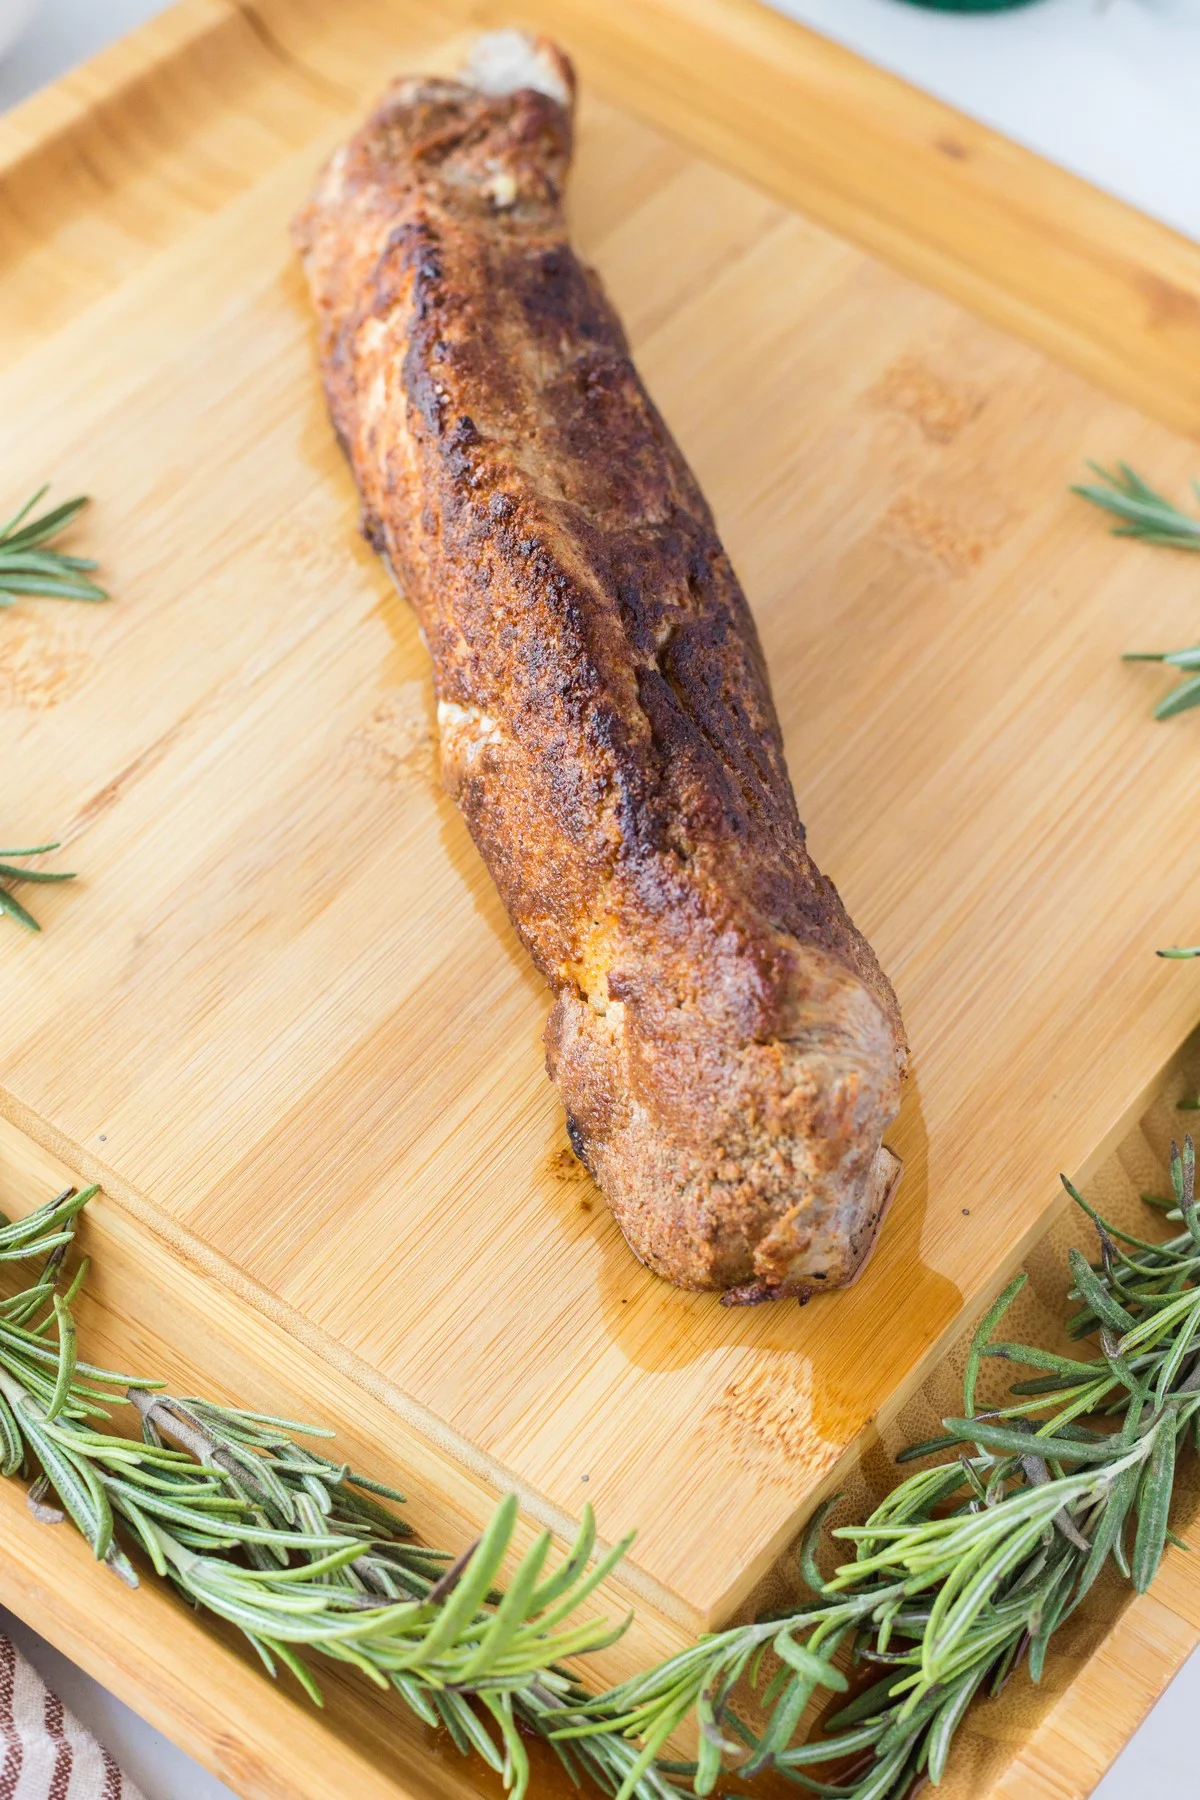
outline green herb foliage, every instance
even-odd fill
[[[317,1704],[321,1692],[304,1652],[351,1665],[381,1688],[394,1690],[424,1721],[445,1726],[462,1751],[477,1750],[520,1796],[529,1777],[524,1727],[548,1737],[551,1721],[582,1698],[582,1690],[561,1663],[609,1644],[625,1629],[579,1610],[625,1552],[628,1539],[592,1561],[596,1529],[589,1509],[568,1557],[552,1567],[550,1534],[544,1533],[524,1552],[501,1595],[495,1581],[511,1550],[517,1522],[516,1496],[505,1497],[479,1541],[457,1561],[417,1544],[394,1508],[403,1497],[296,1440],[330,1435],[298,1423],[157,1391],[158,1383],[100,1369],[78,1360],[71,1304],[86,1274],[86,1262],[64,1294],[59,1289],[63,1255],[89,1191],[63,1195],[19,1224],[0,1228],[0,1260],[48,1255],[34,1284],[0,1304],[0,1445],[2,1473],[35,1476],[29,1498],[37,1518],[53,1523],[69,1518],[100,1557],[133,1586],[138,1576],[118,1538],[138,1548],[189,1600],[239,1627],[271,1673],[288,1668]],[[618,1738],[561,1754],[615,1793],[636,1761],[636,1747]],[[119,1436],[110,1428],[110,1405],[125,1395],[141,1417],[141,1439]],[[641,1800],[661,1800],[667,1786],[654,1770],[634,1782]]]
[[[75,873],[53,872],[19,867],[14,861],[0,860],[0,914],[6,915],[27,929],[36,932],[41,929],[36,919],[3,882],[26,882],[44,884],[75,880]],[[22,849],[0,849],[0,859],[15,859],[20,860],[48,853],[59,848],[57,841]]]
[[[72,556],[48,546],[64,532],[88,504],[87,496],[78,496],[35,517],[31,516],[49,489],[44,485],[0,527],[0,608],[11,606],[19,594],[95,602],[105,600],[108,594],[89,577],[98,565],[94,559]],[[0,911],[31,931],[41,930],[36,919],[5,884],[15,882],[48,883],[73,880],[75,875],[16,867],[12,862],[0,860]],[[59,848],[56,842],[23,849],[0,849],[0,859],[26,859]]]
[[[0,607],[11,606],[18,595],[46,596],[90,602],[103,601],[109,596],[89,577],[98,565],[94,559],[73,556],[48,547],[76,518],[89,503],[86,496],[78,496],[36,517],[30,516],[49,490],[44,485],[0,527]]]
[[[1154,545],[1200,552],[1200,518],[1182,511],[1151,487],[1124,462],[1112,472],[1095,463],[1088,465],[1099,479],[1094,483],[1078,485],[1071,490],[1118,519],[1113,535],[1132,538]],[[1129,652],[1123,660],[1159,662],[1179,671],[1184,677],[1154,708],[1154,717],[1165,720],[1200,704],[1200,645],[1164,652]],[[1200,497],[1200,483],[1195,483],[1196,493]]]
[[[1200,518],[1183,512],[1155,490],[1124,462],[1112,472],[1095,463],[1088,463],[1098,482],[1074,486],[1072,491],[1120,520],[1112,535],[1134,538],[1157,546],[1195,551],[1200,550]],[[1156,705],[1153,716],[1163,721],[1200,704],[1200,644],[1168,652],[1126,652],[1124,661],[1161,663],[1179,671],[1184,677]],[[1158,956],[1168,959],[1189,959],[1200,956],[1200,946],[1176,946],[1158,950]],[[1192,483],[1200,498],[1200,482]]]
[[[0,1305],[0,1473],[27,1478],[31,1511],[45,1523],[71,1522],[120,1579],[137,1586],[134,1550],[191,1601],[238,1628],[272,1675],[286,1669],[318,1705],[320,1659],[349,1665],[496,1769],[517,1800],[529,1785],[529,1738],[549,1746],[571,1774],[619,1800],[671,1800],[771,1770],[807,1791],[852,1800],[902,1800],[924,1778],[939,1782],[958,1727],[975,1697],[997,1692],[1022,1664],[1039,1680],[1052,1638],[1111,1564],[1141,1592],[1153,1581],[1165,1548],[1178,1453],[1200,1428],[1200,1224],[1191,1138],[1171,1154],[1171,1197],[1152,1201],[1183,1229],[1161,1243],[1112,1229],[1065,1183],[1096,1226],[1097,1259],[1071,1251],[1072,1335],[1097,1340],[1100,1354],[1070,1358],[993,1337],[1025,1278],[1011,1282],[980,1323],[967,1358],[961,1416],[943,1420],[944,1435],[903,1455],[924,1465],[898,1484],[865,1522],[832,1529],[851,1555],[826,1576],[816,1554],[833,1502],[817,1513],[798,1553],[811,1603],[714,1634],[613,1690],[590,1692],[570,1664],[615,1642],[629,1621],[612,1626],[583,1606],[628,1548],[627,1538],[598,1558],[590,1508],[567,1557],[554,1566],[547,1532],[514,1561],[517,1499],[507,1495],[479,1540],[457,1560],[418,1544],[396,1509],[403,1497],[317,1452],[317,1428],[190,1397],[79,1360],[72,1304],[87,1274],[86,1259],[64,1286],[64,1268],[79,1213],[95,1190],[65,1193],[17,1224],[0,1219],[0,1262],[45,1258],[36,1280]],[[82,498],[32,520],[43,489],[0,532],[0,606],[20,592],[99,601],[89,562],[46,549],[85,504]],[[1119,518],[1118,533],[1173,547],[1200,549],[1200,529],[1124,466],[1075,491]],[[1032,1369],[1000,1409],[979,1412],[975,1397],[985,1357]],[[1156,656],[1188,676],[1158,708],[1160,718],[1200,703],[1200,648]],[[0,883],[73,879],[17,865],[58,845],[1,852]],[[816,1734],[807,1721],[820,1691],[844,1696]],[[696,1760],[666,1760],[670,1739],[691,1723]],[[141,1435],[121,1436],[111,1414],[122,1399],[135,1408]],[[0,884],[0,909],[35,931],[33,916]],[[1200,946],[1159,952],[1175,958],[1200,956]]]
[[[1152,1582],[1165,1548],[1178,1452],[1200,1432],[1200,1225],[1192,1141],[1171,1152],[1171,1195],[1153,1202],[1183,1229],[1159,1243],[1111,1228],[1066,1184],[1096,1226],[1096,1259],[1071,1251],[1072,1336],[1097,1339],[1100,1354],[1073,1358],[994,1338],[1024,1278],[1011,1282],[980,1323],[967,1358],[961,1415],[900,1460],[922,1460],[865,1521],[832,1531],[853,1554],[826,1577],[816,1561],[829,1506],[815,1517],[799,1552],[811,1604],[708,1636],[650,1671],[603,1693],[590,1692],[566,1663],[612,1643],[623,1629],[579,1610],[627,1548],[627,1539],[597,1559],[590,1510],[566,1559],[552,1568],[549,1534],[538,1537],[498,1589],[516,1534],[516,1498],[507,1496],[479,1541],[457,1560],[417,1544],[395,1508],[401,1496],[317,1452],[313,1427],[160,1391],[157,1384],[79,1361],[71,1309],[87,1267],[61,1286],[75,1219],[93,1191],[63,1194],[19,1224],[0,1224],[0,1261],[46,1256],[35,1282],[0,1305],[0,1470],[32,1479],[29,1504],[41,1520],[70,1520],[121,1578],[135,1585],[134,1546],[193,1603],[239,1627],[272,1674],[286,1668],[319,1704],[313,1657],[349,1664],[491,1764],[518,1798],[529,1783],[528,1738],[542,1739],[569,1769],[618,1800],[667,1800],[771,1769],[808,1791],[859,1800],[901,1800],[923,1776],[939,1781],[958,1727],[975,1696],[995,1693],[1021,1664],[1038,1680],[1053,1636],[1110,1564],[1142,1591]],[[975,1396],[985,1357],[1031,1369],[1002,1408],[980,1412]],[[810,1704],[820,1690],[847,1696],[817,1735],[804,1735]],[[123,1392],[140,1415],[141,1438],[118,1436],[108,1415]],[[698,1730],[695,1761],[665,1760],[669,1738],[691,1720]]]
[[[1093,462],[1088,465],[1098,479],[1095,483],[1075,485],[1072,491],[1115,517],[1114,535],[1134,538],[1159,546],[1200,551],[1200,517],[1185,513],[1151,487],[1128,465],[1122,462],[1112,472]],[[1200,499],[1200,482],[1193,484]]]
[[[1071,1358],[992,1338],[1025,1278],[1011,1282],[981,1322],[967,1359],[962,1416],[944,1420],[945,1436],[906,1452],[901,1461],[940,1458],[902,1482],[863,1524],[837,1527],[832,1536],[853,1545],[854,1559],[823,1578],[814,1553],[825,1515],[815,1518],[801,1551],[802,1568],[817,1599],[811,1609],[714,1637],[660,1669],[580,1708],[578,1728],[635,1730],[649,1747],[707,1695],[708,1748],[691,1776],[697,1793],[713,1791],[722,1754],[737,1744],[741,1775],[771,1767],[814,1792],[861,1800],[901,1800],[922,1777],[939,1782],[957,1728],[975,1696],[997,1692],[1022,1663],[1039,1680],[1051,1639],[1111,1562],[1142,1591],[1151,1583],[1163,1553],[1177,1454],[1200,1415],[1200,1224],[1195,1203],[1195,1162],[1190,1139],[1172,1156],[1173,1210],[1185,1230],[1162,1245],[1129,1238],[1106,1226],[1068,1182],[1067,1188],[1095,1221],[1100,1254],[1094,1263],[1072,1251],[1073,1336],[1099,1336],[1100,1357]],[[819,1663],[847,1643],[852,1668],[879,1670],[878,1678],[826,1720],[823,1735],[796,1742],[802,1704],[817,1684],[836,1687]],[[781,1665],[763,1696],[767,1725],[757,1737],[733,1716],[727,1672],[751,1671],[769,1648]],[[1014,1387],[1010,1405],[980,1414],[974,1401],[982,1360],[990,1357],[1029,1367],[1037,1376]]]

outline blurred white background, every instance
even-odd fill
[[[1200,240],[1200,0],[1046,0],[1009,14],[948,16],[891,0],[773,0],[780,9]],[[0,1619],[70,1707],[97,1733],[151,1800],[229,1800],[229,1792],[18,1622]],[[164,6],[167,0],[40,0],[30,23],[0,63],[0,111],[5,109]],[[1196,1800],[1200,1786],[1191,1711],[1200,1715],[1200,1652],[1186,1667],[1097,1791],[1096,1800]],[[8,18],[30,7],[31,0],[0,0],[0,43]]]
[[[778,9],[812,26],[1194,237],[1200,238],[1200,0],[1047,0],[1009,13],[947,15],[892,0],[775,0]]]

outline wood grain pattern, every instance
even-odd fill
[[[569,37],[591,78],[656,124],[814,218],[1184,432],[1200,431],[1200,247],[847,50],[794,25],[755,0],[650,0],[625,8],[598,7],[593,0],[521,0],[520,14]],[[512,17],[505,0],[489,0],[472,13],[491,19]]]
[[[23,601],[0,638],[0,742],[13,768],[6,831],[62,834],[85,879],[44,899],[45,938],[4,944],[4,1111],[105,1189],[145,1242],[185,1261],[232,1319],[205,1354],[225,1358],[257,1318],[324,1378],[338,1420],[377,1403],[376,1445],[475,1470],[476,1498],[506,1481],[556,1524],[593,1498],[606,1536],[641,1526],[631,1580],[682,1626],[726,1615],[761,1577],[871,1421],[893,1418],[957,1325],[1017,1262],[1055,1203],[1057,1169],[1096,1163],[1197,1016],[1190,971],[1153,962],[1153,945],[1191,932],[1189,844],[1178,826],[1191,791],[1195,734],[1146,722],[1157,676],[1120,669],[1119,649],[1191,629],[1191,568],[1110,540],[1065,490],[1085,454],[1139,460],[1169,485],[1191,473],[1192,447],[1141,414],[1195,430],[1189,304],[1147,294],[1200,295],[1194,249],[972,127],[966,159],[938,145],[952,114],[748,4],[638,6],[546,5],[590,75],[574,201],[578,235],[623,309],[642,369],[706,486],[760,622],[813,846],[896,978],[916,1052],[916,1080],[896,1138],[909,1172],[880,1251],[857,1289],[834,1302],[737,1318],[639,1271],[567,1150],[537,1043],[545,1005],[454,812],[431,785],[428,672],[411,620],[355,537],[352,495],[315,392],[307,315],[283,229],[318,160],[392,67],[448,56],[447,31],[497,14],[490,5],[190,1],[0,130],[0,402],[23,431],[0,444],[0,488],[20,488],[34,468],[102,496],[87,530],[119,598],[96,611]],[[790,210],[804,207],[1106,383],[1109,396]]]
[[[940,1335],[997,1280],[1043,1217],[1058,1160],[1081,1163],[1170,1053],[1195,1011],[1188,979],[1148,954],[1186,921],[1192,858],[1174,827],[1193,779],[1190,737],[1147,726],[1143,682],[1116,663],[1138,611],[1155,635],[1187,630],[1191,569],[1111,542],[1065,489],[1085,453],[1125,453],[1171,481],[1187,471],[1188,448],[1077,380],[592,98],[583,118],[576,228],[626,312],[642,370],[699,471],[758,616],[812,843],[898,982],[917,1073],[896,1141],[909,1166],[904,1191],[867,1277],[838,1302],[738,1316],[665,1287],[636,1267],[567,1149],[539,1044],[546,1006],[456,815],[432,782],[428,673],[414,624],[355,535],[353,498],[316,391],[306,310],[282,227],[341,121],[314,97],[310,144],[294,153],[273,143],[268,167],[7,370],[0,400],[25,427],[0,464],[10,489],[33,466],[102,495],[89,531],[119,599],[91,612],[31,603],[6,622],[5,749],[27,769],[8,829],[61,835],[86,879],[45,904],[47,936],[11,946],[0,976],[9,1111],[233,1286],[413,1404],[560,1517],[592,1497],[607,1535],[638,1526],[637,1566],[682,1621],[726,1612],[775,1556],[866,1421],[898,1403]],[[657,1447],[670,1438],[695,1474],[685,1495]],[[363,38],[362,94],[377,82],[380,48]]]
[[[1200,247],[908,84],[753,0],[641,0],[635,5],[601,5],[595,0],[440,0],[421,11],[464,25],[527,23],[568,39],[587,81],[673,137],[1081,372],[1154,416],[1194,436],[1200,428]],[[354,81],[340,16],[322,15],[316,0],[256,0],[253,10],[287,54],[312,75],[337,70]]]
[[[462,1764],[446,1745],[354,1680],[320,1673],[328,1704],[318,1720],[289,1688],[265,1682],[230,1634],[180,1607],[151,1580],[133,1596],[96,1565],[73,1534],[48,1534],[30,1518],[18,1487],[3,1483],[0,1498],[9,1553],[0,1559],[0,1601],[17,1611],[227,1782],[245,1800],[329,1800],[350,1791],[373,1800],[460,1800],[471,1792],[500,1798],[487,1770]],[[176,1387],[339,1420],[339,1443],[357,1466],[383,1479],[403,1469],[412,1520],[426,1541],[457,1547],[468,1542],[493,1503],[489,1484],[441,1457],[422,1432],[393,1417],[377,1397],[347,1387],[327,1365],[229,1294],[221,1294],[145,1226],[101,1195],[86,1215],[81,1238],[96,1270],[79,1306],[82,1342],[101,1361],[158,1371]],[[978,1705],[968,1714],[941,1790],[946,1800],[1082,1800],[1200,1638],[1200,1575],[1195,1555],[1171,1549],[1151,1595],[1133,1598],[1120,1582],[1103,1582],[1054,1645],[1040,1688],[1014,1680],[1001,1701]],[[1159,1187],[1169,1138],[1179,1130],[1177,1100],[1198,1090],[1200,1045],[1192,1044],[1173,1064],[1118,1147],[1092,1174],[1087,1189],[1111,1220],[1137,1233],[1146,1223],[1138,1193]],[[969,1326],[890,1425],[867,1433],[856,1466],[842,1468],[846,1517],[860,1516],[894,1481],[893,1455],[905,1443],[928,1436],[958,1401]],[[1025,1261],[1031,1284],[1012,1315],[1013,1334],[1053,1346],[1061,1332],[1065,1251],[1072,1242],[1087,1246],[1087,1231],[1071,1208],[1061,1212]],[[591,1680],[616,1679],[687,1641],[644,1600],[610,1581],[595,1604],[611,1615],[634,1599],[639,1612],[631,1634],[587,1670]],[[69,1179],[68,1169],[5,1121],[0,1121],[0,1190],[10,1215],[18,1216]],[[1192,1456],[1181,1463],[1172,1528],[1200,1549],[1200,1468]],[[764,1580],[743,1612],[797,1598],[790,1556]],[[559,1771],[545,1756],[536,1761],[537,1793],[566,1797]],[[980,1397],[999,1400],[1005,1370],[989,1365]]]
[[[1111,1572],[1055,1638],[1041,1683],[1035,1688],[1025,1678],[1010,1681],[1001,1698],[974,1706],[964,1722],[938,1796],[947,1800],[1083,1800],[1200,1638],[1200,1464],[1193,1453],[1180,1461],[1170,1524],[1193,1550],[1170,1549],[1150,1594],[1137,1596]],[[1117,1147],[1087,1177],[1086,1194],[1118,1228],[1155,1237],[1163,1227],[1141,1200],[1140,1193],[1161,1191],[1171,1141],[1191,1125],[1193,1115],[1178,1112],[1178,1101],[1195,1097],[1200,1076],[1200,1044],[1193,1039]],[[1095,1255],[1092,1225],[1073,1207],[1064,1205],[1022,1264],[1030,1280],[1005,1322],[1004,1336],[1071,1354],[1078,1352],[1064,1330],[1067,1252],[1073,1245]],[[971,1334],[966,1330],[896,1419],[880,1433],[869,1433],[847,1502],[847,1517],[879,1498],[895,1479],[893,1456],[904,1443],[924,1440],[940,1430],[940,1419],[960,1411],[962,1374]],[[1002,1404],[1010,1381],[1025,1373],[995,1362],[984,1366],[981,1404]]]
[[[257,1661],[231,1631],[196,1615],[162,1588],[142,1561],[143,1586],[132,1594],[100,1567],[74,1533],[40,1530],[26,1508],[20,1484],[0,1483],[6,1551],[0,1559],[0,1602],[15,1610],[225,1781],[244,1800],[340,1800],[349,1792],[376,1800],[407,1794],[461,1800],[466,1794],[501,1794],[485,1768],[466,1765],[440,1737],[332,1665],[319,1673],[327,1704],[319,1717],[294,1686],[262,1680]],[[478,1535],[495,1505],[495,1473],[448,1457],[420,1422],[398,1416],[383,1397],[355,1383],[236,1297],[220,1290],[151,1231],[102,1194],[90,1205],[81,1227],[80,1248],[93,1259],[93,1271],[78,1306],[79,1330],[93,1360],[153,1373],[181,1394],[197,1392],[315,1423],[337,1421],[337,1443],[353,1466],[379,1480],[403,1480],[406,1515],[423,1541],[459,1553]],[[690,1639],[648,1605],[635,1582],[608,1581],[591,1604],[595,1613],[615,1619],[637,1608],[629,1635],[588,1664],[595,1679],[616,1681],[683,1647]],[[72,1181],[68,1167],[0,1118],[0,1190],[7,1216],[18,1217]],[[539,1767],[540,1787],[556,1792],[557,1764],[548,1756]],[[518,1553],[529,1545],[536,1529],[523,1520],[513,1544]]]

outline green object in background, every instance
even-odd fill
[[[1021,6],[1031,4],[1033,0],[907,0],[907,3],[921,6],[930,9],[952,12],[989,12],[1012,9]]]

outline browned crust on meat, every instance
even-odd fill
[[[823,1290],[848,1281],[869,1245],[882,1199],[881,1137],[896,1113],[905,1047],[895,996],[874,955],[806,851],[756,629],[701,492],[634,369],[620,324],[594,273],[577,260],[566,237],[561,201],[571,148],[571,105],[529,86],[493,95],[462,81],[400,81],[326,171],[296,228],[319,318],[321,362],[331,414],[361,490],[366,535],[388,558],[416,609],[434,662],[443,772],[527,949],[557,995],[546,1032],[548,1069],[563,1095],[572,1142],[598,1181],[637,1256],[680,1286],[745,1290],[745,1298]],[[545,89],[573,92],[567,61],[546,43],[530,49]]]

